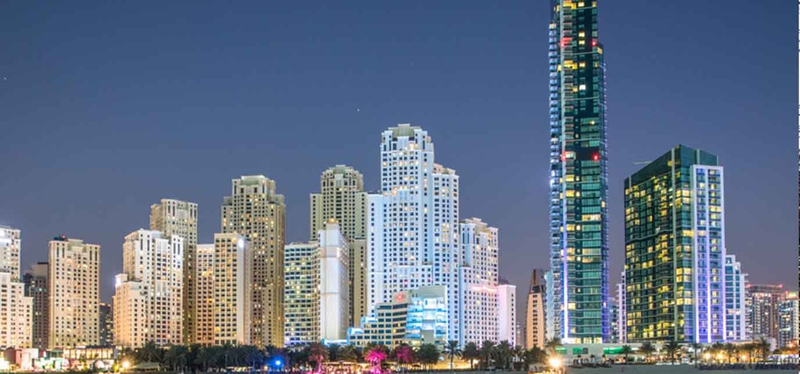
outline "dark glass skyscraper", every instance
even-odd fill
[[[680,145],[648,164],[625,180],[625,222],[627,338],[629,342],[656,341],[676,341],[686,343],[712,343],[726,340],[725,293],[724,177],[716,156],[710,153]]]
[[[597,1],[552,0],[552,15],[549,30],[550,106],[550,242],[554,315],[549,317],[555,336],[568,343],[601,343],[610,339],[608,296],[607,162],[605,80],[605,67],[602,44],[598,40]]]

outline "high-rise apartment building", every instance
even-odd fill
[[[797,292],[786,292],[779,306],[779,322],[778,347],[798,348],[798,338],[800,338],[800,301]]]
[[[15,280],[19,280],[20,272],[20,261],[21,241],[20,230],[9,227],[8,226],[0,225],[0,272],[12,274],[12,278]]]
[[[0,346],[8,348],[31,348],[32,317],[33,301],[32,297],[25,296],[24,283],[20,282],[18,276],[16,278],[11,272],[0,272]]]
[[[111,346],[114,344],[113,333],[114,329],[113,324],[113,309],[111,304],[101,302],[99,306],[99,323],[100,345],[103,346]]]
[[[782,285],[746,284],[746,304],[747,314],[746,318],[747,330],[747,336],[755,340],[762,339],[773,339],[777,342],[779,335],[780,324],[779,311],[781,302],[784,296],[785,291]]]
[[[386,303],[399,292],[430,285],[446,285],[448,294],[450,330],[448,336],[453,337],[458,336],[458,328],[461,324],[456,307],[458,296],[456,279],[460,248],[458,232],[458,177],[453,170],[435,164],[433,142],[427,132],[418,127],[402,124],[384,131],[381,138],[381,180],[380,194],[368,196],[367,239],[368,278],[367,299],[368,310],[372,310],[379,303]]]
[[[346,237],[341,233],[339,225],[335,219],[331,219],[319,232],[319,288],[320,300],[319,304],[320,324],[320,338],[326,341],[344,340],[349,326],[350,299],[349,278],[349,262],[348,243]]]
[[[517,346],[517,324],[516,311],[517,307],[516,300],[516,286],[502,280],[501,283],[496,287],[497,291],[497,303],[498,307],[497,324],[497,342],[507,341],[513,347]],[[469,329],[469,326],[464,327]]]
[[[349,241],[349,265],[348,263],[350,293],[349,297],[350,301],[350,317],[349,326],[357,326],[363,316],[367,315],[367,252],[367,244],[366,239],[355,239]]]
[[[150,222],[150,230],[158,231],[167,236],[175,235],[184,239],[183,301],[183,335],[186,344],[196,343],[195,329],[196,313],[195,299],[197,299],[194,288],[194,274],[195,254],[197,243],[198,206],[194,203],[171,199],[161,199],[160,203],[151,205]]]
[[[736,256],[728,254],[725,258],[725,307],[726,329],[726,340],[733,342],[743,342],[751,340],[747,334],[746,321],[747,316],[746,301],[746,294],[747,274],[743,273],[741,263],[737,261]]]
[[[243,235],[236,234],[214,234],[214,263],[213,267],[214,299],[214,345],[250,345],[251,304],[252,276],[252,252],[249,244]]]
[[[198,244],[195,253],[195,273],[194,280],[195,284],[193,287],[196,296],[195,305],[194,337],[197,344],[208,346],[214,345],[214,311],[215,303],[214,262],[215,244]]]
[[[627,309],[626,305],[627,301],[626,280],[625,271],[621,271],[621,276],[620,283],[617,285],[615,301],[617,304],[617,314],[616,318],[612,320],[616,327],[618,339],[617,340],[618,343],[627,343]]]
[[[307,344],[319,342],[319,273],[319,251],[317,241],[306,243],[290,243],[285,248],[285,323],[285,336],[284,341],[286,346]]]
[[[320,179],[320,193],[310,194],[310,240],[317,241],[319,233],[330,219],[335,219],[349,243],[349,295],[350,305],[348,326],[355,326],[366,313],[366,211],[368,194],[363,190],[363,177],[361,173],[351,167],[343,165],[337,165],[324,171]]]
[[[500,281],[498,265],[499,255],[499,240],[498,229],[490,226],[478,218],[462,220],[459,226],[461,249],[460,253],[461,265],[457,269],[458,273],[456,289],[459,291],[458,298],[454,304],[457,311],[456,317],[460,324],[456,331],[458,335],[447,339],[458,341],[461,346],[469,342],[482,342],[486,340],[497,342],[504,340],[516,343],[516,311],[515,286]]]
[[[456,339],[461,347],[470,342],[478,342],[489,341],[498,342],[498,332],[499,304],[497,287],[499,283],[498,255],[499,247],[498,232],[497,228],[491,227],[477,218],[461,221],[460,227],[463,261],[463,266],[458,268],[458,288],[461,292],[458,296],[456,307],[459,312],[457,319],[462,325]]]
[[[71,239],[60,235],[49,242],[48,280],[49,314],[49,348],[53,349],[87,345],[97,345],[99,341],[99,298],[100,246],[86,243],[78,239]]]
[[[526,299],[525,336],[525,340],[524,345],[527,350],[533,347],[538,347],[544,349],[546,341],[545,306],[546,289],[545,278],[545,271],[540,269],[534,269],[532,273],[531,279]]]
[[[33,298],[27,290],[27,284],[20,279],[20,261],[21,247],[20,230],[5,226],[0,226],[0,346],[7,348],[28,348],[32,346]]]
[[[726,340],[724,263],[725,259],[723,172],[716,156],[707,152],[679,145],[641,169],[625,180],[626,313],[628,320],[628,342],[637,342],[651,340],[708,343]]]
[[[42,350],[48,349],[49,319],[48,306],[49,308],[48,287],[48,262],[38,262],[31,267],[23,276],[23,281],[25,285],[25,296],[32,297],[33,308],[32,313],[32,347]]]
[[[553,278],[554,327],[556,335],[567,343],[601,343],[609,338],[608,277],[607,164],[605,74],[606,68],[603,55],[603,48],[598,39],[597,1],[553,0],[549,30],[550,110],[550,259]]]
[[[334,219],[338,222],[342,232],[349,240],[366,238],[366,195],[363,186],[363,177],[360,172],[346,165],[337,165],[324,171],[320,179],[320,193],[310,194],[310,241],[318,240],[318,231],[323,230],[330,219]]]
[[[252,265],[252,273],[253,283],[250,339],[253,344],[260,347],[271,345],[280,347],[284,345],[284,257],[285,235],[285,204],[283,195],[277,194],[275,182],[261,175],[247,176],[232,180],[231,196],[225,197],[222,207],[222,233],[236,233],[244,236],[250,243],[253,252]]]
[[[335,219],[330,219],[318,233],[317,240],[307,243],[293,243],[286,246],[285,253],[286,282],[285,341],[287,345],[307,344],[321,341],[338,341],[346,339],[349,322],[349,300],[348,243]]]
[[[184,239],[176,235],[167,236],[158,231],[140,229],[126,236],[123,246],[123,272],[116,277],[115,294],[113,298],[114,328],[115,343],[124,347],[139,348],[152,341],[159,346],[183,344],[183,251]]]

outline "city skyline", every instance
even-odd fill
[[[307,240],[308,232],[308,195],[317,191],[319,173],[337,164],[349,164],[364,175],[365,191],[378,191],[379,162],[376,141],[382,130],[406,121],[426,129],[437,141],[440,162],[458,171],[465,182],[461,217],[479,216],[500,229],[503,251],[499,274],[519,286],[525,284],[533,267],[547,267],[547,103],[542,82],[546,86],[546,28],[549,8],[544,4],[523,8],[531,13],[517,16],[494,9],[485,17],[511,16],[509,25],[496,35],[513,34],[531,44],[532,53],[522,55],[527,67],[507,56],[494,59],[478,58],[453,74],[460,78],[471,69],[508,65],[528,80],[507,90],[488,81],[469,81],[470,96],[459,96],[437,107],[406,97],[414,92],[406,85],[402,95],[386,94],[387,104],[359,85],[360,92],[324,105],[313,94],[307,107],[290,91],[295,106],[268,112],[268,125],[252,119],[242,120],[265,129],[233,126],[239,130],[274,134],[273,124],[288,116],[301,132],[280,126],[287,139],[248,136],[232,146],[222,145],[215,133],[224,129],[225,119],[213,113],[195,129],[199,134],[180,141],[168,156],[175,164],[156,162],[149,147],[162,148],[179,139],[169,122],[182,122],[189,127],[197,119],[145,100],[143,108],[155,113],[134,121],[115,117],[139,111],[125,106],[118,114],[98,108],[98,114],[67,112],[68,126],[44,126],[44,114],[25,114],[23,100],[50,86],[42,82],[23,89],[20,77],[30,79],[36,68],[21,70],[7,65],[9,80],[2,82],[0,97],[11,104],[10,116],[19,120],[9,134],[21,141],[0,151],[8,159],[20,159],[20,165],[6,165],[10,173],[21,176],[7,181],[4,192],[17,197],[0,208],[0,222],[22,230],[23,269],[46,258],[47,241],[60,233],[102,246],[101,299],[108,302],[113,291],[113,275],[120,273],[123,235],[147,226],[148,207],[166,197],[199,203],[199,243],[210,243],[219,226],[219,204],[228,193],[230,180],[241,175],[262,174],[277,182],[279,192],[287,196],[287,242]],[[783,283],[794,289],[794,265],[780,259],[795,245],[794,173],[794,127],[789,125],[789,111],[771,110],[793,101],[792,96],[777,94],[767,102],[734,101],[721,104],[728,76],[736,67],[690,75],[699,81],[683,83],[693,89],[676,87],[642,96],[663,97],[664,104],[644,103],[620,88],[647,88],[642,70],[633,69],[620,28],[613,25],[623,7],[607,1],[600,10],[601,36],[609,53],[610,146],[609,193],[611,285],[615,284],[624,261],[622,235],[622,179],[640,167],[632,163],[656,159],[663,150],[681,143],[714,152],[726,167],[728,250],[737,254],[752,283]],[[672,65],[667,52],[636,44],[645,51],[640,57],[664,71],[650,78],[660,83],[694,64]],[[30,143],[42,129],[77,143],[79,152],[57,145],[42,158],[18,147],[44,143]],[[257,115],[253,102],[241,93],[221,97],[228,107],[219,110],[232,118]],[[782,14],[774,9],[772,14],[740,1],[735,9],[768,30]],[[769,60],[781,60],[776,50],[743,37],[736,40],[752,48],[763,48],[764,62],[745,58],[745,64],[767,67]],[[446,67],[431,55],[403,60],[412,75],[420,70]],[[80,102],[90,89],[61,74],[55,74],[77,93],[76,111],[89,103]],[[322,105],[321,115],[338,130],[330,131],[302,111]],[[473,105],[488,100],[488,113],[473,121],[465,103]],[[754,93],[772,92],[773,86],[743,75],[741,84],[758,85]],[[140,123],[148,137],[124,139],[133,123]],[[436,92],[453,94],[459,83],[444,76],[441,81],[447,88]],[[97,123],[72,135],[60,132],[85,121]],[[108,143],[95,143],[77,137],[92,130]],[[97,125],[107,117],[119,126],[120,134]],[[687,17],[691,29],[709,31],[699,18]],[[741,117],[736,135],[728,130],[727,120]],[[92,174],[105,176],[92,185],[78,183]],[[497,98],[517,94],[530,91],[511,100],[511,104],[497,103]],[[466,121],[468,131],[454,137],[455,125]],[[768,71],[758,79],[776,84],[778,78]],[[665,34],[649,32],[658,43],[669,44]],[[758,170],[769,185],[748,180]],[[396,76],[390,76],[381,90],[390,93]],[[726,131],[726,142],[713,138],[713,131]],[[435,12],[422,22],[432,22],[445,14]],[[702,54],[702,46],[689,43],[690,51]],[[513,47],[506,43],[492,52],[510,51]],[[479,36],[466,41],[485,47]],[[166,137],[159,138],[159,126],[167,126]],[[188,154],[198,158],[195,164],[186,164]],[[504,113],[495,125],[490,114]],[[184,109],[189,102],[169,99]],[[774,35],[775,39],[790,38],[788,32]],[[363,96],[365,102],[347,102],[356,96]],[[38,186],[38,193],[26,194],[32,185]],[[686,94],[694,103],[675,99]],[[223,168],[233,160],[237,160],[235,168]],[[235,103],[247,102],[239,113]],[[666,13],[677,11],[662,3]],[[158,178],[147,177],[153,171],[160,173]],[[729,59],[749,57],[734,53]],[[383,62],[386,69],[400,66]],[[655,114],[646,110],[669,109]],[[220,165],[209,156],[224,160]],[[70,189],[76,182],[83,189]],[[181,89],[192,87],[183,81]],[[142,140],[152,144],[135,145]]]

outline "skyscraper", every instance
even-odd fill
[[[32,346],[32,321],[33,297],[26,293],[26,285],[20,278],[20,256],[21,248],[20,231],[6,226],[0,226],[0,346],[8,348],[27,348]]]
[[[115,294],[113,298],[114,328],[115,345],[132,348],[139,348],[152,341],[158,346],[183,344],[183,258],[183,238],[176,235],[167,236],[158,231],[140,229],[126,236],[123,246],[123,273],[116,276]]]
[[[11,273],[14,280],[19,280],[20,272],[20,259],[21,243],[20,230],[6,226],[0,225],[0,272]]]
[[[545,308],[546,287],[545,282],[545,271],[540,269],[533,269],[531,279],[526,299],[525,336],[525,348],[530,349],[535,346],[543,349],[546,341]]]
[[[725,313],[725,289],[724,266],[725,257],[723,168],[719,165],[717,157],[707,152],[678,145],[625,180],[625,191],[626,311],[628,322],[628,342],[651,340],[708,343],[726,340]]]
[[[285,312],[285,341],[287,345],[307,344],[321,341],[336,341],[346,339],[349,322],[349,300],[348,243],[335,219],[330,219],[318,233],[317,240],[306,243],[290,243],[285,250],[286,286],[285,298],[287,305]]]
[[[237,233],[244,236],[250,243],[253,253],[252,272],[253,282],[250,338],[253,344],[260,347],[271,345],[282,347],[284,343],[284,278],[285,210],[284,196],[277,194],[275,182],[261,175],[255,175],[232,180],[231,196],[225,197],[222,207],[222,233]]]
[[[215,305],[214,260],[215,244],[198,244],[195,253],[195,266],[194,287],[196,298],[195,303],[194,334],[196,343],[207,346],[214,345],[214,309]]]
[[[609,338],[608,277],[607,161],[605,79],[605,65],[602,45],[598,40],[597,1],[552,0],[551,21],[549,28],[550,114],[550,258],[553,283],[554,328],[556,336],[568,343],[600,343]]]
[[[458,295],[456,306],[459,313],[456,320],[461,324],[458,335],[448,340],[458,340],[460,347],[469,342],[499,341],[498,335],[499,331],[498,324],[500,309],[497,287],[499,283],[498,255],[499,249],[499,240],[498,229],[490,226],[476,218],[461,221],[459,230],[461,237],[463,260],[463,266],[458,267],[458,283],[457,288],[461,291]]]
[[[627,343],[628,339],[627,334],[627,315],[626,280],[625,271],[622,271],[620,283],[617,285],[615,301],[617,304],[617,317],[611,321],[616,325],[616,327],[618,338],[618,343]]]
[[[458,328],[461,324],[456,306],[459,299],[456,278],[459,261],[460,243],[458,232],[458,209],[459,179],[455,171],[434,163],[434,145],[428,133],[419,127],[402,124],[384,131],[381,138],[381,194],[370,195],[368,199],[367,237],[368,267],[367,308],[372,311],[378,303],[388,303],[398,292],[430,285],[446,285],[450,326],[449,337],[458,336]]]
[[[320,178],[320,193],[310,194],[310,241],[318,240],[319,230],[323,230],[329,219],[335,219],[338,223],[342,232],[349,240],[365,238],[366,234],[366,194],[363,187],[363,177],[360,172],[346,165],[337,165],[324,171]]]
[[[327,341],[345,339],[349,323],[349,265],[348,243],[335,219],[330,219],[326,225],[319,232],[319,281],[320,304],[319,308],[320,318],[320,338]]]
[[[797,292],[786,292],[779,306],[779,324],[778,347],[783,347],[798,348],[798,339],[800,336],[800,301]]]
[[[197,243],[198,204],[172,199],[161,199],[160,204],[151,205],[150,222],[150,230],[158,231],[167,236],[176,235],[184,239],[184,256],[183,263],[184,267],[183,292],[183,334],[185,343],[191,344],[196,342],[195,328],[196,310],[195,302],[196,298],[194,287],[195,283],[193,279],[194,273],[195,254]]]
[[[0,272],[0,346],[8,348],[27,348],[31,346],[32,317],[32,297],[25,296],[24,291],[24,284],[17,279],[9,272]]]
[[[32,324],[32,347],[42,350],[48,349],[49,319],[48,306],[49,308],[48,287],[48,262],[39,262],[31,266],[30,270],[26,271],[23,277],[25,285],[25,296],[33,297]]]
[[[285,327],[285,345],[289,346],[314,343],[319,342],[320,327],[319,322],[319,253],[317,241],[306,243],[291,243],[285,246],[285,299],[286,305],[284,313]]]
[[[214,345],[249,345],[251,340],[249,327],[251,321],[252,303],[252,251],[250,245],[244,237],[238,234],[214,234],[213,270]]]
[[[97,345],[99,341],[99,294],[100,246],[86,243],[78,239],[71,239],[60,235],[49,242],[48,290],[49,294],[49,348],[54,349],[85,345]]]
[[[320,179],[320,193],[310,194],[310,241],[318,241],[319,230],[323,230],[330,219],[336,220],[349,245],[349,294],[350,306],[348,324],[355,327],[362,316],[366,315],[366,210],[368,194],[363,190],[363,177],[361,173],[351,167],[343,165],[337,165],[324,171]]]
[[[747,314],[746,307],[746,294],[747,274],[743,273],[741,263],[737,261],[736,256],[728,254],[725,258],[725,297],[726,337],[728,341],[735,342],[742,342],[751,340],[747,334],[746,323]]]
[[[111,304],[105,303],[100,303],[99,308],[99,321],[100,341],[100,345],[105,346],[111,346],[114,344],[113,333],[113,309]]]
[[[776,344],[779,336],[780,322],[780,305],[783,299],[785,290],[782,285],[750,284],[746,284],[747,331],[747,335],[753,339],[774,339]]]

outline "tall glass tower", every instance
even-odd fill
[[[597,1],[552,0],[552,15],[549,27],[550,115],[550,244],[554,316],[552,320],[555,336],[567,343],[601,343],[610,339],[609,311],[607,301],[608,293],[607,160],[605,82],[605,67],[602,44],[598,42]]]

